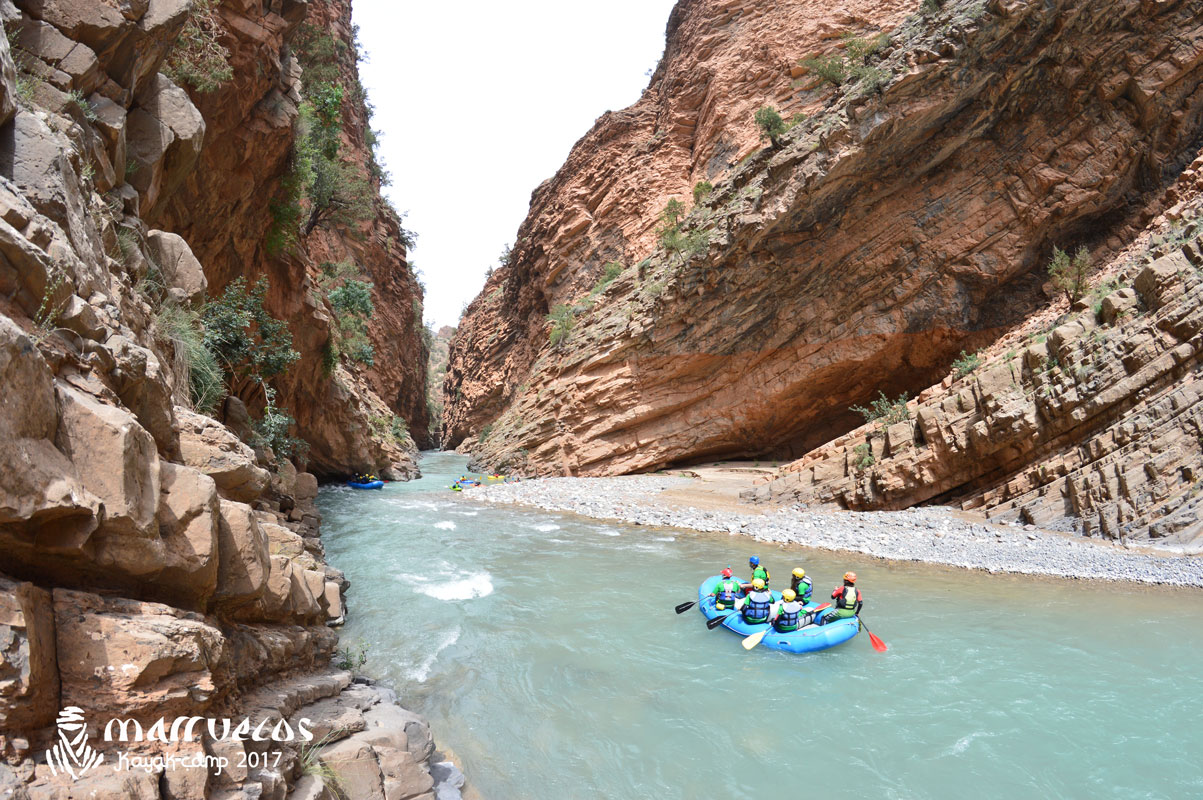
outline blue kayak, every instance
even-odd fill
[[[846,642],[856,636],[859,631],[859,619],[853,617],[824,625],[812,624],[798,630],[784,633],[773,631],[764,637],[759,646],[793,653],[804,653],[824,650]],[[721,616],[728,616],[721,626],[745,637],[765,630],[769,627],[768,623],[750,624],[745,621],[742,614],[728,609],[720,611],[715,608],[715,599],[708,594],[722,577],[717,575],[704,580],[698,588],[698,607],[708,620]],[[808,613],[820,604],[813,602],[804,605],[804,613]],[[831,613],[834,609],[828,609],[819,613],[819,619]],[[780,592],[772,591],[775,603],[781,599]]]
[[[373,490],[382,489],[384,485],[384,481],[377,480],[361,483],[349,480],[346,484],[352,488],[362,490]]]

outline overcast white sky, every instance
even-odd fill
[[[665,28],[674,0],[611,0],[606,3],[583,3],[561,0],[464,1],[355,0],[353,12],[369,62],[360,65],[361,77],[376,108],[373,127],[382,133],[381,154],[394,182],[386,191],[398,211],[409,212],[405,225],[418,234],[418,247],[410,254],[427,286],[425,316],[439,325],[456,325],[462,307],[482,288],[486,270],[515,237],[534,188],[557,171],[573,145],[605,110],[618,110],[636,102],[663,50]]]

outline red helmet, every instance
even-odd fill
[[[728,578],[732,577],[732,569],[728,567],[723,569],[721,574],[723,578]]]
[[[850,583],[855,583],[857,579],[857,573],[849,571],[844,574],[843,579]]]

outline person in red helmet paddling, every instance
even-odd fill
[[[732,568],[728,567],[722,570],[720,581],[716,584],[711,594],[716,600],[716,610],[723,610],[730,608],[734,608],[736,600],[743,596],[741,584],[733,578]]]
[[[863,606],[863,598],[859,590],[855,585],[857,578],[856,573],[849,571],[844,574],[842,586],[836,587],[833,591],[831,597],[835,604],[835,609],[823,617],[822,623],[827,623],[856,616]]]

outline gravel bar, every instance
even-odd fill
[[[662,475],[646,475],[609,478],[548,478],[473,488],[464,495],[470,499],[503,504],[515,504],[638,525],[667,527],[745,535],[761,541],[796,544],[819,549],[849,551],[899,561],[915,561],[989,571],[1179,586],[1203,587],[1203,557],[1129,551],[1119,545],[1005,523],[976,522],[947,507],[925,507],[896,512],[814,512],[798,506],[771,509],[711,510],[674,506],[657,497],[662,491],[687,485],[694,479]]]

